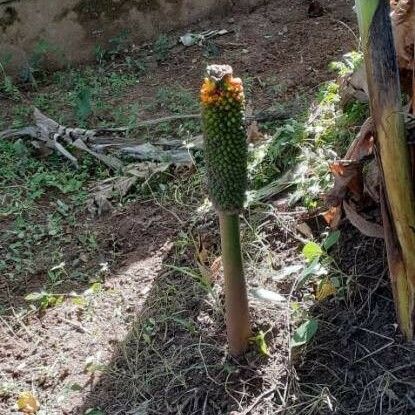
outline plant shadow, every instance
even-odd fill
[[[415,343],[405,343],[397,327],[393,300],[388,277],[386,255],[383,240],[364,237],[351,225],[343,226],[340,240],[337,247],[332,254],[344,284],[341,296],[316,303],[309,312],[319,321],[319,331],[302,356],[297,356],[297,373],[299,377],[298,385],[302,402],[296,409],[296,414],[391,414],[413,414],[415,408],[413,396],[415,381],[414,367],[415,357]]]
[[[195,265],[195,246],[181,242],[182,233],[176,236],[176,241],[165,254],[160,270],[154,279],[145,301],[138,309],[125,337],[115,346],[109,363],[97,381],[92,384],[88,394],[73,413],[83,415],[93,408],[107,415],[124,414],[194,414],[217,415],[244,412],[271,384],[284,386],[286,379],[286,344],[283,314],[277,319],[274,308],[262,309],[257,304],[251,303],[251,314],[254,332],[270,328],[267,333],[267,342],[273,357],[269,358],[260,354],[254,344],[243,358],[235,359],[228,356],[223,311],[223,278],[220,273],[207,275]],[[202,218],[201,232],[210,238],[210,248],[217,253],[218,247],[217,222]],[[262,408],[274,408],[282,402],[258,401]]]

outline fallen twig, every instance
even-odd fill
[[[246,409],[239,414],[241,415],[247,415],[252,412],[253,409],[264,399],[271,395],[276,391],[277,387],[275,384],[274,386],[273,386],[265,391],[257,397],[251,405]]]
[[[90,334],[90,332],[79,323],[65,318],[63,317],[59,317],[59,321],[64,322],[70,325],[76,329],[78,331],[85,334]]]

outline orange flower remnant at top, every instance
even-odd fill
[[[232,75],[226,75],[223,79],[217,82],[209,78],[205,78],[201,90],[201,102],[205,105],[221,105],[226,106],[226,105],[236,101],[242,103],[244,99],[243,88],[241,79],[232,77]]]

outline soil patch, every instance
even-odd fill
[[[388,279],[387,261],[383,241],[364,237],[354,228],[347,226],[342,229],[342,236],[335,257],[346,284],[343,298],[319,303],[311,311],[319,320],[320,326],[315,340],[304,356],[298,356],[296,362],[300,393],[302,402],[296,406],[295,414],[329,414],[336,413],[345,415],[354,414],[414,414],[415,406],[413,401],[415,348],[414,344],[405,343],[397,327],[393,300]]]

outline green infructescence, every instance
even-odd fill
[[[211,199],[216,209],[223,212],[234,213],[241,210],[244,203],[247,184],[247,152],[246,131],[244,121],[244,112],[245,108],[243,88],[241,80],[233,77],[231,67],[227,65],[212,65],[207,68],[207,75],[201,88],[202,117],[205,140],[205,158],[207,167],[208,187]]]
[[[241,79],[232,77],[232,67],[225,65],[212,65],[207,68],[207,77],[204,81],[201,90],[202,118],[205,138],[204,145],[207,174],[210,197],[218,213],[220,226],[221,241],[225,286],[225,316],[229,349],[231,354],[236,356],[240,355],[246,351],[251,333],[246,285],[244,277],[240,238],[239,212],[243,207],[247,182],[247,150],[246,133],[244,123],[244,96]]]

